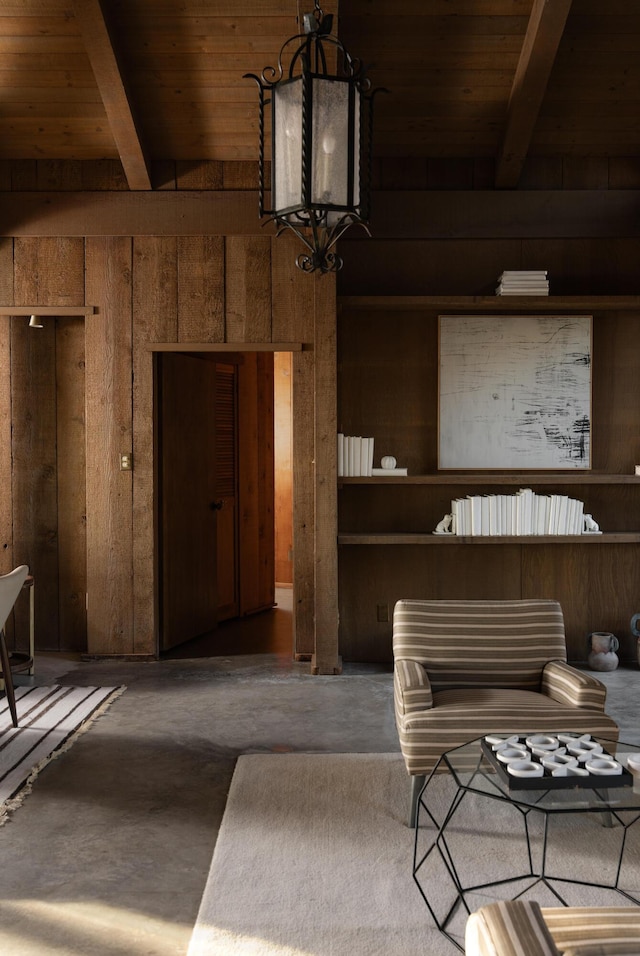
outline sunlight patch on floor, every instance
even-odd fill
[[[210,956],[215,953],[215,956],[316,956],[312,951],[252,936],[237,934],[231,931],[204,925],[200,925],[192,940],[187,956]]]
[[[40,956],[44,954],[90,954],[98,956],[170,956],[183,952],[192,927],[174,923],[132,910],[117,908],[98,902],[53,902],[31,899],[13,900],[5,900],[0,903],[0,952],[20,956]]]

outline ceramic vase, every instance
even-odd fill
[[[616,652],[619,646],[619,641],[612,633],[606,632],[594,632],[589,635],[589,645],[588,664],[591,669],[602,672],[615,670],[618,666],[619,660]]]

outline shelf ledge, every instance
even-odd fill
[[[439,485],[466,485],[473,486],[506,485],[504,486],[607,484],[640,484],[640,477],[633,474],[611,474],[576,471],[577,472],[545,473],[525,472],[516,474],[496,473],[480,473],[440,472],[436,474],[419,474],[407,476],[341,477],[337,479],[339,487],[350,485],[386,485],[390,484]]]
[[[640,544],[640,532],[606,532],[599,534],[565,535],[491,536],[486,535],[470,536],[426,533],[396,533],[343,532],[338,535],[338,545],[501,545],[514,544],[526,545],[555,544],[590,545],[613,544]]]

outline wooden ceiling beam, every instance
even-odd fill
[[[495,182],[496,188],[513,188],[517,185],[527,154],[532,136],[569,12],[572,0],[535,0],[532,9],[509,99],[505,131],[497,156]]]
[[[405,239],[418,240],[432,239],[613,238],[640,238],[640,189],[571,189],[567,190],[519,190],[509,191],[475,190],[375,191],[372,199],[371,240]],[[258,216],[257,192],[248,190],[172,191],[159,190],[144,192],[0,192],[0,237],[133,236],[263,236],[276,234],[272,223],[263,226]],[[348,231],[340,243],[363,239],[361,231]]]
[[[104,16],[100,0],[74,0],[74,11],[97,84],[130,190],[151,190],[151,181],[148,163],[140,134],[134,118],[132,107],[108,28]]]

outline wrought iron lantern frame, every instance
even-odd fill
[[[335,272],[343,266],[334,246],[349,227],[359,225],[370,235],[369,229],[372,161],[373,97],[383,89],[372,90],[361,61],[351,56],[339,39],[331,34],[333,15],[325,15],[316,0],[314,12],[304,15],[304,32],[289,38],[281,47],[276,67],[266,66],[260,75],[249,73],[243,76],[257,82],[259,93],[259,217],[275,224],[278,236],[287,230],[293,231],[306,247],[295,262],[304,272]],[[325,81],[346,84],[348,109],[347,128],[346,193],[344,202],[320,201],[313,193],[313,159],[317,145],[313,135],[314,81]],[[276,196],[276,180],[279,158],[276,154],[276,115],[275,102],[278,91],[288,84],[301,82],[300,200],[281,208],[266,208],[265,161],[265,119],[270,111],[272,150],[271,177],[271,199]],[[336,74],[328,73],[328,51],[336,56]],[[284,66],[287,55],[291,57],[288,69]]]

